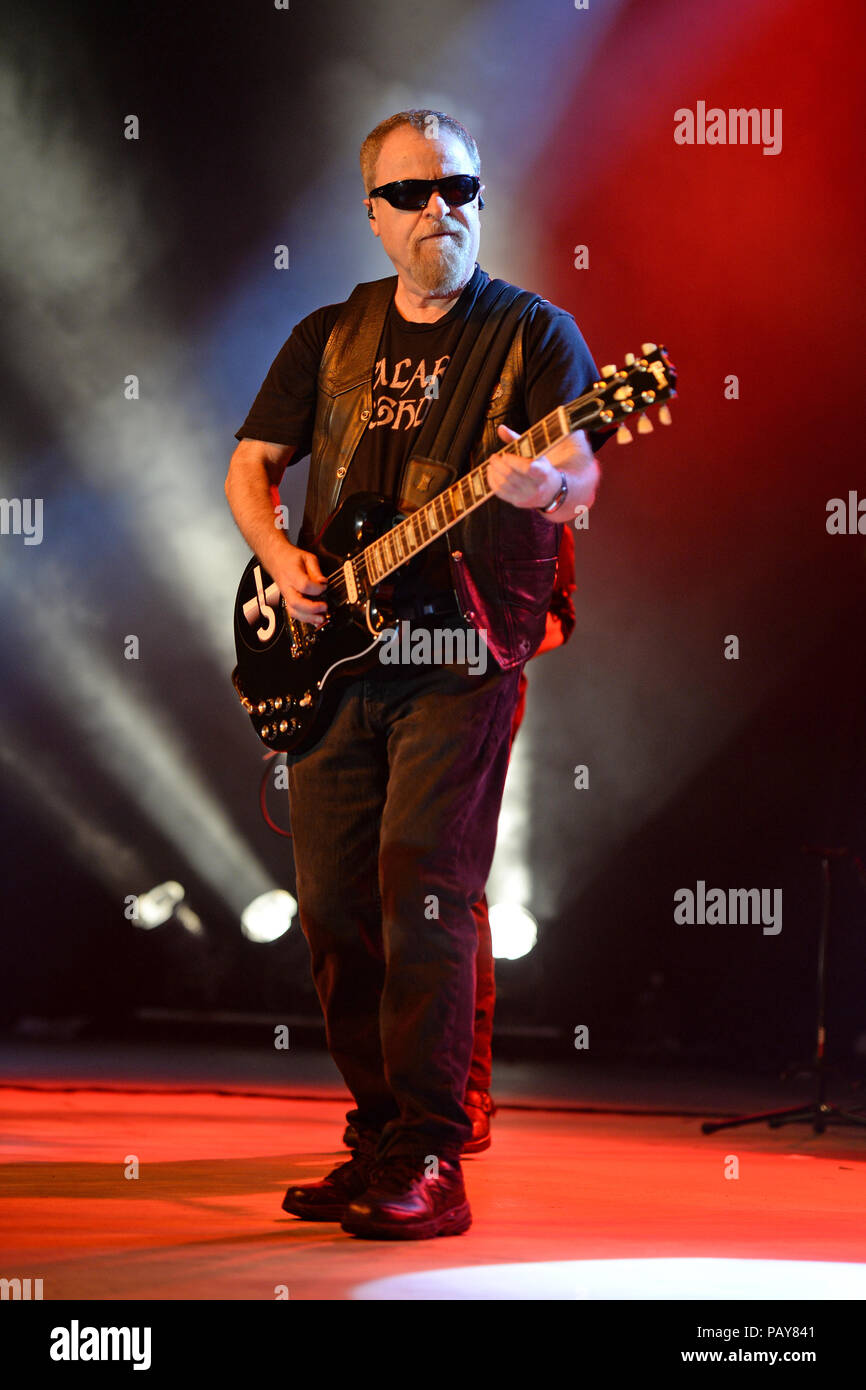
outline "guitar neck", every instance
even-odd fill
[[[487,459],[392,528],[355,557],[354,566],[359,576],[365,575],[370,584],[377,584],[483,504],[494,494],[487,477]],[[534,459],[558,441],[576,431],[598,423],[603,410],[595,389],[566,406],[558,407],[520,436],[496,451]]]

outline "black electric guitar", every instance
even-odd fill
[[[316,598],[327,602],[328,612],[321,627],[289,616],[276,585],[255,556],[248,562],[237,592],[234,617],[237,664],[231,679],[258,736],[272,750],[297,752],[318,739],[329,721],[326,696],[341,676],[351,677],[378,661],[381,644],[392,637],[397,623],[384,595],[391,586],[385,582],[413,556],[494,495],[488,483],[486,461],[405,517],[390,503],[375,494],[354,494],[345,499],[325,524],[313,548],[327,577],[326,590]],[[603,430],[618,424],[617,440],[624,444],[632,438],[625,421],[634,414],[639,434],[653,429],[645,411],[659,405],[659,421],[670,424],[667,401],[675,395],[676,373],[664,347],[644,343],[639,357],[628,353],[621,368],[603,367],[602,380],[580,398],[555,410],[499,451],[534,459],[564,437],[578,430]]]

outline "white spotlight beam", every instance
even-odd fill
[[[131,540],[129,562],[166,581],[174,607],[188,615],[222,669],[231,649],[229,613],[246,550],[228,515],[221,485],[233,441],[212,429],[213,405],[194,384],[195,366],[170,325],[161,320],[147,283],[160,255],[158,223],[134,191],[134,170],[141,151],[120,141],[124,168],[99,168],[48,102],[41,112],[28,101],[22,78],[8,64],[0,67],[0,264],[5,274],[5,331],[22,345],[17,365],[52,419],[84,478],[123,504]],[[139,378],[140,399],[124,399],[124,379],[132,373]]]
[[[188,758],[186,750],[159,711],[145,704],[124,678],[91,645],[71,641],[59,595],[50,602],[31,586],[30,601],[20,615],[13,609],[7,612],[7,625],[27,624],[23,635],[33,652],[33,669],[47,689],[62,692],[64,703],[71,710],[80,735],[97,761],[177,847],[177,852],[205,881],[211,883],[238,915],[249,900],[278,885],[239,835],[226,812]],[[49,572],[44,566],[32,566],[35,581]],[[140,890],[140,881],[127,888],[127,893]]]

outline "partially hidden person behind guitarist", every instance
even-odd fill
[[[226,482],[228,503],[246,540],[276,584],[291,617],[319,626],[328,612],[316,541],[342,495],[375,492],[411,511],[432,469],[416,461],[416,443],[428,413],[445,412],[460,391],[461,419],[474,422],[469,457],[447,458],[458,475],[493,454],[486,473],[494,496],[420,551],[393,579],[392,608],[403,624],[453,630],[452,657],[481,633],[489,658],[481,669],[476,661],[378,663],[339,682],[328,724],[313,746],[287,756],[299,913],[326,1026],[329,1050],[354,1100],[351,1156],[322,1181],[289,1188],[282,1207],[305,1220],[338,1222],[356,1237],[416,1239],[463,1233],[472,1223],[459,1156],[473,1132],[465,1101],[473,1049],[478,931],[474,912],[490,870],[523,666],[544,641],[563,527],[594,500],[600,474],[593,450],[602,440],[573,432],[533,459],[495,451],[553,410],[589,391],[599,374],[571,314],[488,276],[477,263],[483,188],[476,142],[459,122],[444,113],[412,109],[380,122],[360,147],[367,216],[397,275],[357,286],[347,302],[321,308],[300,321],[277,356],[238,435]],[[483,365],[476,352],[459,380],[447,377],[449,360],[507,305],[519,316],[492,393],[479,403],[471,388]],[[276,524],[270,489],[306,453],[312,454],[305,510],[296,546]]]

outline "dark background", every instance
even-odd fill
[[[2,495],[45,499],[43,544],[0,536],[4,800],[1,1023],[20,1030],[30,1018],[79,1019],[81,1029],[133,1030],[148,1006],[188,1011],[213,1024],[215,1011],[315,1018],[305,945],[296,926],[271,946],[244,940],[237,915],[256,893],[293,883],[289,843],[266,828],[257,805],[262,753],[230,689],[232,597],[247,555],[221,491],[235,431],[276,352],[300,316],[391,270],[366,226],[356,154],[363,135],[384,116],[412,104],[450,110],[476,134],[487,188],[480,264],[570,309],[601,365],[651,339],[668,344],[681,378],[673,428],[602,455],[604,482],[587,532],[577,532],[578,628],[568,647],[531,663],[527,716],[511,769],[508,862],[521,865],[541,939],[529,957],[498,966],[500,1041],[541,1036],[562,1057],[578,1024],[588,1024],[594,1055],[718,1062],[764,1072],[810,1052],[819,903],[818,863],[799,853],[805,841],[864,849],[864,537],[826,534],[826,501],[866,487],[860,439],[863,205],[860,75],[849,58],[863,41],[864,15],[855,3],[594,0],[586,13],[560,2],[314,3],[157,4],[30,8],[2,20]],[[831,1052],[855,1071],[866,1054],[866,902],[850,862],[838,866],[832,941]],[[673,112],[697,104],[783,108],[783,150],[675,145]],[[701,879],[709,886],[783,889],[783,929],[674,924],[673,893]],[[143,934],[123,917],[124,897],[177,878],[205,930],[195,938],[176,922]],[[289,471],[282,491],[296,531],[307,473],[305,464]],[[141,399],[123,400],[127,374],[140,376]],[[590,767],[590,789],[573,789],[574,765]],[[290,270],[274,270],[275,245],[289,246]],[[726,635],[740,637],[740,660],[723,659]],[[122,138],[127,114],[140,117],[140,139]],[[575,245],[589,246],[589,270],[573,269]],[[123,659],[128,634],[140,638],[139,660]],[[739,400],[723,397],[728,374],[739,376]]]

